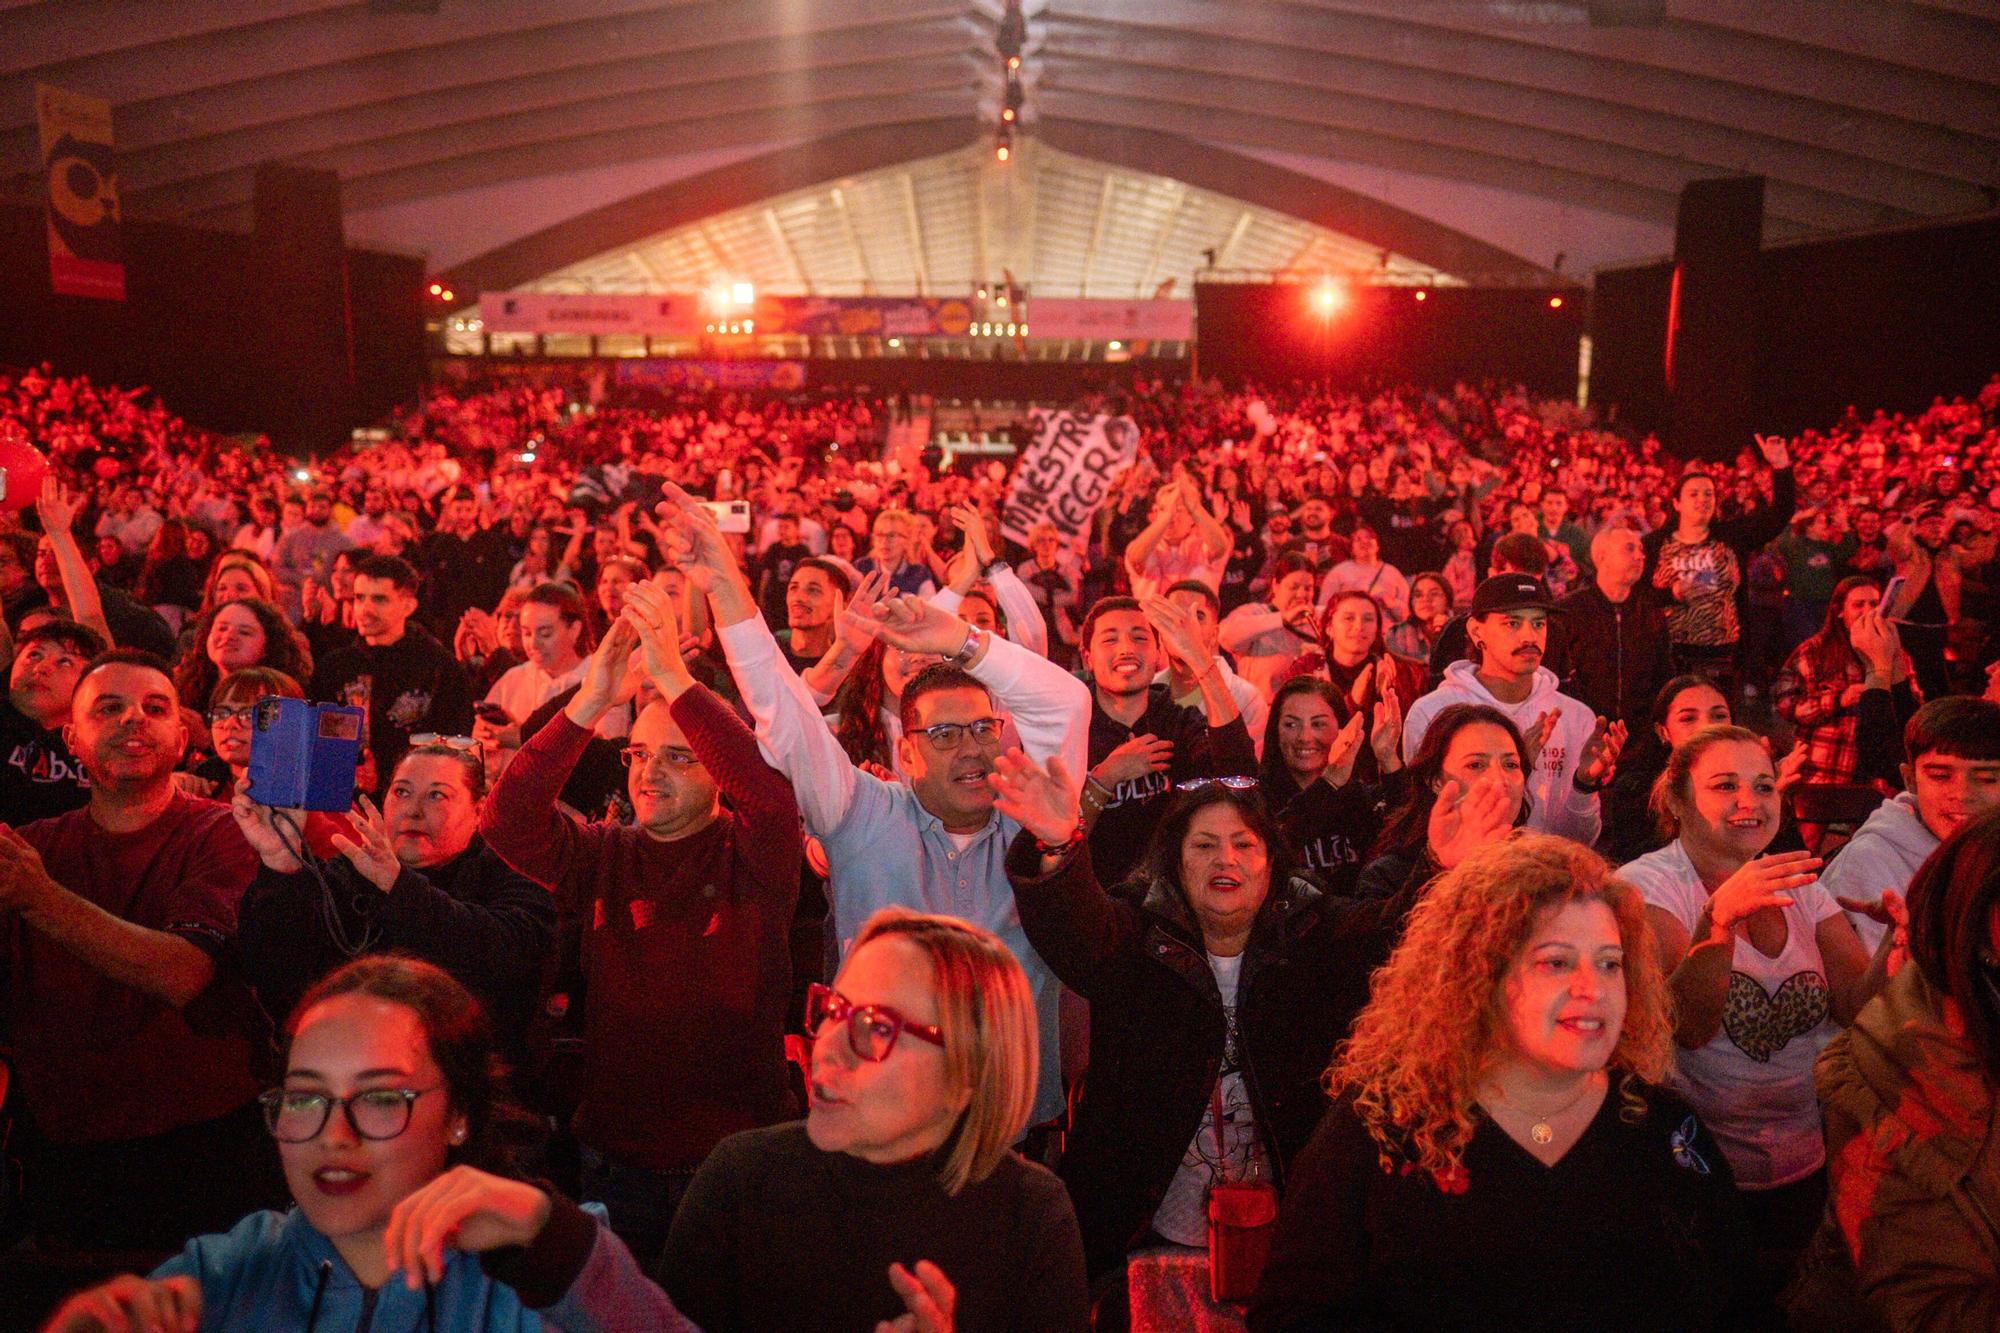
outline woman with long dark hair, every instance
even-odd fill
[[[193,622],[190,644],[175,668],[174,681],[184,706],[205,710],[214,687],[226,673],[250,666],[267,666],[301,682],[310,681],[314,666],[304,638],[274,605],[257,599],[236,599],[210,608]]]
[[[1316,648],[1307,650],[1280,679],[1314,674],[1330,680],[1338,692],[1338,717],[1343,724],[1356,712],[1365,716],[1364,727],[1372,727],[1376,710],[1393,693],[1398,719],[1423,692],[1424,666],[1390,654],[1386,645],[1387,617],[1380,604],[1368,593],[1349,590],[1334,593],[1320,616],[1320,639]],[[1401,765],[1392,763],[1385,768],[1369,746],[1357,760],[1357,776],[1372,783]]]
[[[1773,700],[1779,714],[1793,723],[1806,749],[1801,781],[1824,784],[1851,783],[1856,777],[1860,749],[1857,739],[1859,705],[1871,679],[1879,674],[1870,657],[1888,655],[1888,685],[1900,724],[1913,714],[1922,701],[1913,679],[1914,665],[1898,644],[1883,644],[1870,619],[1881,606],[1881,592],[1873,577],[1849,576],[1835,585],[1821,629],[1796,647],[1774,681]],[[1872,650],[1865,659],[1862,648]]]
[[[1379,768],[1399,769],[1400,710],[1378,707],[1373,728],[1365,727],[1362,714],[1354,710],[1340,723],[1341,699],[1332,683],[1318,676],[1303,676],[1284,682],[1273,699],[1263,738],[1261,777],[1265,798],[1301,856],[1303,867],[1336,897],[1354,896],[1359,875],[1389,805],[1401,791],[1400,775],[1370,784],[1355,777],[1356,763],[1365,747],[1373,750]]]
[[[1498,839],[1525,821],[1529,807],[1526,779],[1531,760],[1519,731],[1504,713],[1485,705],[1459,704],[1437,714],[1402,777],[1404,798],[1388,813],[1356,891],[1366,897],[1387,897],[1412,884],[1420,885],[1453,866],[1478,847]]]

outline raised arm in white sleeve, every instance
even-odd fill
[[[985,685],[1012,718],[1026,753],[1044,764],[1052,754],[1061,757],[1073,783],[1079,787],[1088,771],[1088,733],[1091,699],[1089,687],[1048,660],[1012,642],[990,637],[988,651],[971,673]]]
[[[825,723],[811,693],[783,655],[767,624],[758,616],[718,628],[717,634],[739,691],[750,712],[763,757],[791,781],[807,829],[816,836],[826,837],[845,819],[861,776]]]

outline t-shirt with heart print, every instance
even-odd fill
[[[1829,987],[1816,935],[1818,922],[1842,911],[1828,892],[1816,882],[1788,891],[1794,901],[1782,910],[1788,934],[1782,951],[1772,959],[1740,935],[1736,938],[1722,1024],[1713,1038],[1697,1051],[1677,1051],[1677,1071],[1670,1083],[1701,1115],[1726,1155],[1741,1188],[1774,1188],[1807,1177],[1825,1161],[1821,1114],[1813,1079],[1813,1063],[1839,1027],[1831,1020]],[[1709,896],[1679,840],[1625,865],[1617,874],[1639,888],[1646,903],[1667,912],[1691,932]]]

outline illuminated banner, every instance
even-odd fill
[[[36,102],[47,181],[47,231],[52,285],[56,294],[122,301],[126,297],[119,205],[112,145],[112,115],[110,102],[46,85],[37,85]]]
[[[1030,300],[1027,315],[1034,339],[1123,340],[1188,340],[1193,338],[1194,302],[1185,300],[1134,300],[1070,299],[1039,297]]]
[[[1113,479],[1136,460],[1139,430],[1130,419],[1036,410],[1030,415],[1034,439],[1021,456],[1003,514],[1002,534],[1025,544],[1032,527],[1042,521],[1052,522],[1066,538],[1083,532],[1109,493]]]
[[[963,336],[972,327],[972,303],[960,298],[884,298],[784,297],[766,296],[756,300],[752,317],[756,333],[804,336],[898,337]]]
[[[714,389],[791,391],[805,387],[809,375],[802,361],[651,360],[622,360],[615,363],[616,380],[622,385],[705,391]]]
[[[712,317],[704,317],[701,299],[690,295],[599,295],[527,292],[492,294],[481,299],[479,316],[488,332],[534,334],[626,334],[687,337],[700,336]]]

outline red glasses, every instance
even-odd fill
[[[939,1027],[909,1021],[894,1010],[880,1005],[855,1006],[830,987],[813,983],[808,987],[805,1020],[806,1033],[816,1038],[823,1022],[845,1022],[850,1048],[857,1057],[867,1062],[881,1062],[889,1057],[899,1036],[906,1033],[943,1049],[944,1043]]]

